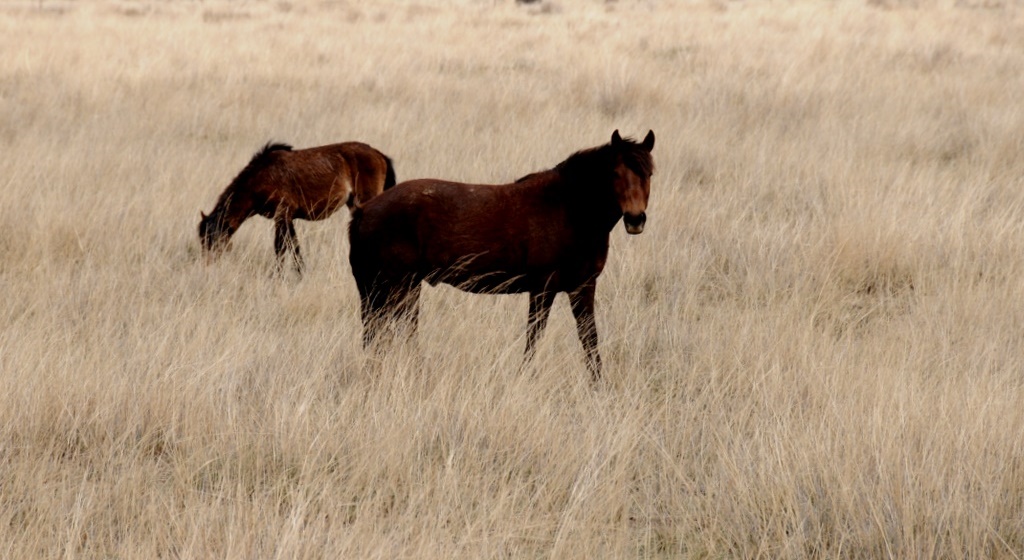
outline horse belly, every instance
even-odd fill
[[[310,202],[303,206],[299,206],[299,211],[306,215],[304,219],[313,221],[325,219],[331,216],[343,205],[346,200],[346,196],[339,196],[338,193],[331,193],[330,196]]]
[[[424,270],[426,278],[434,284],[442,282],[466,291],[477,293],[516,293],[528,290],[523,286],[526,273],[522,256],[513,244],[498,246],[488,243],[479,243],[467,240],[446,246],[437,243],[438,239],[434,238],[427,242],[430,247],[424,253]]]
[[[428,276],[428,281],[433,285],[442,282],[467,292],[482,294],[510,294],[531,291],[528,277],[520,274],[512,274],[502,271],[476,274],[459,273],[455,274],[443,274],[436,276]]]

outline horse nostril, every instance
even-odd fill
[[[624,214],[623,221],[626,231],[631,234],[638,234],[643,231],[646,220],[646,214],[642,212],[639,214]]]
[[[638,214],[624,214],[623,219],[626,224],[634,226],[638,226],[643,225],[646,221],[646,212],[642,212]]]

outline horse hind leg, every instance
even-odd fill
[[[364,350],[375,346],[386,325],[387,306],[388,298],[386,292],[381,287],[374,284],[360,281],[357,276],[357,287],[359,291],[360,302],[361,320],[363,326],[362,341]]]
[[[416,281],[409,284],[396,298],[394,310],[394,315],[401,327],[405,329],[410,338],[416,335],[418,329],[419,307],[421,288],[420,282]]]
[[[373,301],[369,297],[361,296],[361,318],[363,326],[362,340],[363,348],[368,349],[374,346],[380,333],[382,325],[381,309],[373,305]]]
[[[418,325],[420,288],[419,284],[395,284],[388,282],[361,282],[357,279],[357,284],[360,294],[361,315],[363,326],[363,349],[378,346],[385,341],[389,341],[400,332],[404,339],[416,333]]]

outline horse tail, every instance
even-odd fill
[[[386,174],[383,189],[386,190],[392,187],[396,184],[396,176],[392,160],[387,156],[382,154],[385,160],[386,164]]]

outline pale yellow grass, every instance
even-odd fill
[[[503,1],[411,2],[66,2],[35,0],[0,5],[0,557],[247,558],[653,557],[1006,557],[1024,556],[1024,9],[1016,2],[710,2],[553,0],[530,8]],[[615,128],[635,137],[656,130],[655,175],[647,232],[635,238],[614,230],[608,268],[598,284],[598,317],[606,375],[597,387],[589,383],[566,302],[559,298],[533,368],[518,373],[525,324],[526,298],[472,296],[447,288],[426,289],[420,337],[380,357],[360,349],[356,291],[347,267],[346,215],[300,227],[309,272],[303,280],[273,278],[270,225],[255,218],[237,235],[234,251],[210,267],[197,258],[196,223],[254,150],[271,138],[304,147],[352,139],[369,142],[394,158],[399,180],[425,176],[498,183],[555,164],[575,150],[605,142]]]

